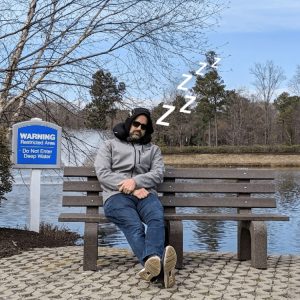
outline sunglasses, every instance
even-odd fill
[[[145,124],[143,124],[137,121],[133,121],[132,124],[133,126],[137,128],[141,126],[142,131],[143,130],[146,130],[147,129],[147,125]]]

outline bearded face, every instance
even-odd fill
[[[139,115],[132,123],[129,133],[129,139],[132,141],[136,141],[140,139],[144,136],[146,132],[146,128],[148,120],[146,116],[142,115]]]

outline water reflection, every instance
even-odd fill
[[[197,222],[196,227],[193,231],[195,238],[195,244],[201,247],[204,245],[206,246],[207,250],[212,251],[216,251],[220,248],[219,246],[220,236],[224,233],[222,229],[222,225],[217,222],[209,221],[205,222]]]
[[[290,222],[267,222],[268,230],[268,254],[299,254],[300,252],[300,212],[300,170],[292,169],[294,170],[281,169],[276,171],[276,188],[277,212],[283,214],[290,216]],[[197,251],[202,250],[209,251],[236,252],[237,222],[209,221],[184,221],[184,251]],[[41,221],[57,225],[66,227],[83,235],[83,223],[57,223],[58,215],[62,212],[83,212],[83,208],[64,208],[61,206],[62,190],[62,174],[59,172],[43,172],[41,192]],[[8,201],[3,201],[0,205],[0,227],[23,227],[29,223],[29,190],[28,186],[30,173],[26,170],[21,177],[16,175],[16,181],[13,187],[13,191],[7,195]],[[129,247],[123,234],[113,224],[107,223],[99,225],[99,241],[101,245],[123,247]],[[188,212],[187,210],[195,210],[200,213],[204,210],[200,208],[191,208],[189,209],[179,209],[179,211]],[[211,208],[207,208],[209,212],[219,212],[219,209]],[[223,209],[222,211],[228,211],[231,209]]]
[[[185,225],[191,232],[192,241],[194,248],[205,249],[212,251],[219,250],[220,236],[224,233],[222,229],[223,222],[208,221],[202,222],[204,221],[185,221]],[[205,208],[178,208],[177,211],[181,213],[201,213],[206,212],[215,213],[221,210],[214,208],[203,209]]]
[[[128,244],[123,234],[114,224],[110,223],[105,223],[107,224],[100,224],[99,227],[98,232],[99,236],[98,237],[98,241],[99,245],[110,246],[118,245],[120,247],[125,248],[123,247],[128,248]]]
[[[280,205],[283,209],[287,210],[292,211],[295,209],[299,211],[300,188],[300,172],[298,171],[278,171],[277,174],[277,190],[276,197],[278,205]]]

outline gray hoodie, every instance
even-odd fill
[[[118,184],[125,179],[133,178],[136,183],[136,189],[145,188],[151,193],[157,194],[156,190],[156,186],[163,181],[164,165],[161,153],[159,147],[151,143],[151,135],[153,132],[153,127],[150,112],[147,108],[138,107],[131,111],[129,116],[124,123],[119,123],[112,129],[116,138],[104,142],[101,146],[96,157],[95,166],[96,174],[103,190],[103,200],[105,201],[111,196],[118,193]],[[148,120],[147,126],[145,134],[139,141],[134,143],[128,142],[130,128],[132,123],[138,115],[145,115]]]
[[[143,144],[132,143],[115,138],[106,141],[101,145],[97,154],[95,162],[95,166],[96,174],[103,190],[103,201],[105,201],[111,196],[120,192],[118,190],[118,185],[123,179],[133,178],[136,183],[136,189],[143,188],[147,189],[151,193],[157,194],[156,190],[156,186],[163,181],[164,165],[161,153],[159,147],[151,143]]]

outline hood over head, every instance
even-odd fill
[[[129,132],[133,121],[140,115],[144,115],[146,116],[148,120],[147,127],[145,134],[138,142],[142,144],[146,144],[150,142],[151,140],[151,134],[154,132],[153,125],[151,118],[151,114],[149,110],[145,108],[139,107],[134,109],[130,112],[130,116],[126,119],[124,123],[120,123],[116,125],[113,129],[114,135],[118,138],[122,140],[126,141],[129,136]]]

